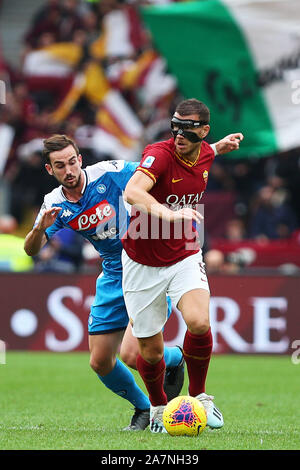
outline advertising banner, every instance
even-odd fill
[[[59,352],[78,351],[88,351],[87,323],[90,308],[94,297],[96,276],[92,275],[22,274],[10,274],[0,274],[1,290],[0,340],[7,350],[42,350]],[[299,298],[300,277],[268,276],[221,276],[214,275],[209,278],[211,293],[210,314],[215,353],[266,354],[292,354],[294,345],[300,343]],[[175,309],[166,325],[164,333],[166,344],[171,345],[182,344],[186,328],[179,312]]]

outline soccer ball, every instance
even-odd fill
[[[207,422],[207,416],[204,407],[200,401],[194,397],[188,396],[178,396],[170,401],[166,406],[163,413],[163,421],[165,428],[170,435],[175,436],[197,436],[205,429]]]

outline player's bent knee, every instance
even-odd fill
[[[131,351],[122,351],[121,349],[120,353],[120,357],[123,362],[129,367],[135,369],[136,369],[136,361],[137,355],[134,353],[129,352]]]
[[[92,369],[93,370],[97,373],[98,373],[99,365],[97,361],[93,358],[90,358],[90,366]]]
[[[210,324],[209,319],[202,319],[196,318],[192,320],[187,324],[187,326],[189,331],[193,334],[200,335],[204,334],[209,330],[210,326]]]
[[[139,338],[139,350],[141,355],[145,361],[151,364],[155,364],[159,362],[162,358],[164,354],[164,345],[162,333],[161,332],[151,337],[145,338]]]
[[[114,365],[112,358],[103,357],[91,356],[90,361],[90,366],[94,372],[95,372],[100,375],[103,376],[107,375],[113,369]]]
[[[155,364],[159,362],[162,359],[163,355],[163,351],[158,350],[154,349],[152,350],[148,348],[144,350],[142,350],[141,354],[144,360],[150,364]]]

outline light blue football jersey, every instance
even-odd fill
[[[128,181],[138,166],[138,162],[127,162],[120,160],[113,160],[96,163],[84,169],[85,181],[81,199],[77,202],[71,202],[65,196],[61,185],[45,196],[43,204],[33,226],[37,224],[44,210],[49,209],[54,206],[60,206],[62,209],[58,215],[55,223],[46,230],[46,235],[49,239],[58,231],[63,228],[69,228],[75,230],[86,239],[91,242],[103,260],[102,267],[104,272],[114,274],[121,274],[122,270],[121,257],[122,246],[121,239],[126,232],[130,215],[130,206],[123,201],[123,192]]]

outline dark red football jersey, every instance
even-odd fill
[[[196,161],[192,163],[185,159],[176,152],[174,139],[164,141],[149,145],[144,150],[141,162],[136,171],[142,171],[152,179],[155,183],[149,193],[160,203],[173,210],[178,210],[185,207],[196,209],[206,188],[209,170],[215,157],[214,152],[210,145],[203,140],[199,155]],[[161,220],[154,216],[137,211],[133,208],[128,230],[122,241],[125,250],[130,258],[141,264],[158,267],[171,265],[199,251],[199,244],[196,230],[191,222],[180,222],[172,223]]]

